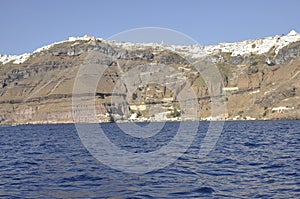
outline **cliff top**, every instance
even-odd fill
[[[118,46],[127,49],[143,49],[149,47],[159,47],[163,49],[174,50],[177,52],[182,53],[186,56],[190,56],[193,58],[197,58],[213,54],[220,52],[229,53],[233,56],[243,55],[250,54],[264,54],[268,52],[273,48],[276,55],[282,47],[284,47],[294,42],[300,41],[300,34],[295,31],[296,30],[291,30],[287,35],[283,35],[279,36],[278,35],[254,40],[248,40],[231,43],[220,43],[216,45],[203,46],[197,45],[181,46],[183,45],[169,45],[153,43],[140,43],[120,42],[105,40],[91,36],[86,35],[82,37],[69,37],[69,39],[47,45],[40,48],[31,53],[27,53],[20,55],[0,55],[0,63],[5,64],[9,62],[13,61],[13,64],[20,64],[24,62],[33,54],[41,52],[47,50],[56,45],[66,42],[89,41],[97,41],[95,40],[106,42],[109,44]]]

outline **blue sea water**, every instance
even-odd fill
[[[300,121],[248,121],[244,122],[226,122],[223,130],[216,145],[209,155],[200,159],[198,153],[209,123],[201,122],[195,140],[185,153],[172,164],[164,168],[144,174],[132,174],[112,169],[95,159],[87,150],[81,142],[74,125],[24,125],[12,127],[0,127],[0,198],[300,198]],[[107,137],[119,147],[135,153],[154,151],[169,143],[174,136],[179,123],[175,122],[166,123],[163,130],[154,137],[145,139],[138,139],[123,134],[115,124],[100,124],[106,133]]]

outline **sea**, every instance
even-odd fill
[[[145,198],[285,198],[300,198],[300,121],[251,121],[225,122],[222,129],[210,151],[204,156],[198,156],[206,136],[210,122],[200,122],[195,134],[186,133],[186,136],[193,136],[192,141],[180,155],[167,165],[145,172],[135,173],[130,170],[122,169],[122,164],[117,168],[94,156],[84,144],[74,124],[0,126],[0,198],[130,198],[134,199]],[[159,132],[146,138],[142,137],[138,138],[126,133],[115,123],[99,124],[106,136],[116,147],[133,154],[144,155],[154,152],[171,143],[178,131],[181,122],[168,122],[163,124],[156,123],[164,127]],[[139,127],[147,126],[149,123],[138,123]],[[127,130],[135,127],[125,123]],[[184,131],[189,132],[188,127]]]

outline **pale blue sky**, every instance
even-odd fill
[[[220,42],[230,42],[276,35],[286,34],[293,29],[300,31],[300,0],[250,0],[246,1],[238,0],[186,0],[182,1],[170,0],[97,0],[43,0],[0,0],[0,17],[1,21],[0,38],[0,54],[21,54],[27,52],[31,52],[37,48],[58,41],[64,40],[71,36],[75,36],[92,35],[98,37],[107,38],[122,31],[134,28],[147,27],[160,27],[173,29],[181,32],[193,38],[201,45],[216,44]]]

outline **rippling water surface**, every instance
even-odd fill
[[[253,122],[227,122],[217,144],[211,153],[203,159],[198,158],[199,149],[209,123],[200,123],[198,134],[194,141],[185,154],[172,164],[165,168],[141,175],[124,173],[110,168],[102,164],[91,156],[82,144],[76,132],[74,125],[30,125],[10,127],[0,127],[0,198],[300,198],[300,121],[257,121]],[[135,153],[154,151],[167,144],[174,136],[179,123],[167,123],[163,131],[153,137],[142,140],[125,135],[113,124],[105,124],[101,125],[109,138],[119,147]]]

